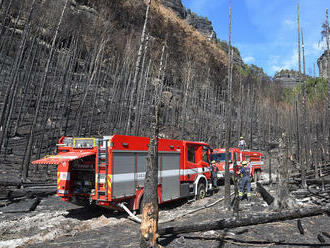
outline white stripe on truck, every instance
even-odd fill
[[[181,170],[177,169],[173,170],[167,170],[159,171],[158,173],[158,177],[168,177],[184,175],[185,176],[187,175],[198,174],[209,171],[209,168],[201,168],[197,168],[195,169],[191,169]],[[140,173],[131,173],[115,174],[113,175],[112,180],[113,183],[134,181],[135,179],[135,174],[136,174],[136,179],[139,180],[143,180],[145,177],[146,172],[140,172]]]

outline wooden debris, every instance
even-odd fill
[[[258,181],[257,183],[257,189],[256,189],[258,193],[262,196],[263,200],[269,205],[271,205],[273,203],[274,199],[274,197],[270,194],[268,192]]]
[[[319,235],[318,233],[317,238],[320,242],[320,243],[324,244],[325,242],[325,241],[324,237],[320,234]]]
[[[303,227],[300,219],[298,219],[297,222],[297,227],[300,233],[300,234],[304,235],[304,228]]]

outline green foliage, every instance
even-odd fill
[[[312,100],[314,99],[318,99],[325,95],[327,93],[328,85],[327,80],[323,78],[311,79],[313,78],[306,80],[305,84],[303,84],[301,89],[302,89],[303,91],[306,86],[306,90],[308,98],[308,99]]]
[[[321,98],[325,95],[327,94],[328,84],[327,85],[327,80],[323,78],[308,78],[307,80],[300,85],[296,85],[293,89],[287,89],[289,88],[284,89],[283,100],[289,102],[293,101],[295,93],[298,94],[302,94],[306,88],[306,91],[307,97],[309,101],[317,100]]]

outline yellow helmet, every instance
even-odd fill
[[[243,136],[241,136],[240,139],[243,139]]]
[[[247,161],[244,160],[244,162],[243,160],[241,164],[243,165],[247,165]]]

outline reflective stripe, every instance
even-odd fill
[[[158,177],[166,177],[179,176],[184,175],[184,176],[188,175],[205,173],[210,171],[210,169],[204,167],[204,171],[203,172],[203,168],[190,169],[182,170],[177,169],[173,170],[168,170],[158,171]],[[143,180],[145,177],[146,172],[142,172],[138,173],[128,173],[118,174],[114,174],[112,180],[113,183],[120,182],[125,182],[134,181],[136,176],[137,181],[138,180]]]
[[[112,175],[109,175],[108,178],[108,194],[111,194],[112,186]]]
[[[257,161],[253,162],[250,162],[251,165],[264,165],[264,162],[262,161]]]
[[[185,176],[194,174],[201,173],[209,172],[210,170],[211,169],[207,167],[197,167],[199,168],[190,169],[180,170],[180,175],[181,175]],[[204,168],[204,170],[202,169]]]
[[[239,192],[239,196],[243,196],[243,192]]]
[[[57,181],[58,189],[60,189],[60,183],[59,185],[60,181],[60,172],[57,172]]]

